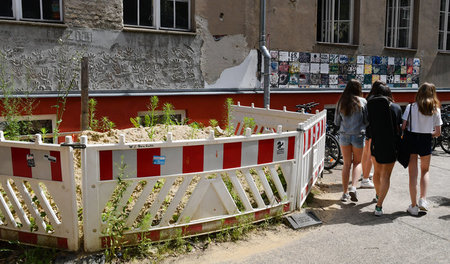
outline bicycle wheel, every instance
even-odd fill
[[[450,126],[449,126],[445,125],[447,126],[442,126],[441,131],[441,138],[440,145],[443,150],[447,153],[450,153]]]
[[[328,170],[332,169],[333,168],[338,164],[341,154],[339,143],[336,138],[332,135],[328,133],[326,134],[325,151],[325,155],[324,168]]]

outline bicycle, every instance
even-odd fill
[[[432,150],[435,150],[436,146],[440,144],[441,147],[445,152],[450,154],[450,104],[442,108],[441,116],[443,123],[441,127],[441,134],[438,138],[433,138],[432,145]]]
[[[327,124],[325,143],[325,148],[324,169],[330,170],[337,166],[337,165],[341,159],[341,152],[339,142],[329,129],[329,125]],[[309,103],[296,105],[297,112],[311,113],[312,108],[320,104],[319,103],[311,102]]]

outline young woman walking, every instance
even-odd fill
[[[418,215],[419,209],[424,210],[428,210],[428,202],[426,201],[427,189],[429,178],[429,169],[431,157],[431,149],[432,137],[437,137],[440,135],[442,122],[440,111],[440,103],[437,97],[435,85],[430,83],[423,83],[416,94],[415,103],[408,105],[402,117],[403,121],[402,130],[406,129],[408,146],[410,147],[410,159],[408,167],[409,173],[409,187],[411,200],[411,204],[406,211],[414,216]],[[417,185],[418,173],[418,156],[420,156],[420,172],[421,172],[419,201],[417,203],[418,183]]]
[[[334,123],[341,128],[339,130],[340,135],[339,138],[341,149],[343,156],[342,182],[343,194],[340,201],[348,201],[349,198],[356,203],[358,200],[356,190],[357,183],[361,174],[361,161],[364,142],[364,137],[367,121],[367,110],[366,106],[367,102],[362,96],[362,91],[361,84],[356,80],[352,79],[347,84],[341,96],[338,101],[336,109]],[[352,170],[352,186],[348,188],[351,168]]]
[[[370,151],[372,155],[372,161],[374,168],[373,182],[374,182],[376,193],[375,201],[377,202],[374,213],[377,217],[383,214],[382,208],[383,202],[386,196],[390,186],[390,178],[397,157],[398,145],[400,138],[401,131],[400,127],[402,123],[401,112],[401,107],[393,102],[392,94],[388,86],[382,82],[372,86],[371,94],[368,98],[368,110],[369,128],[371,137],[371,142]]]

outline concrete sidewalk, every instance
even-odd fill
[[[319,189],[325,191],[315,196],[309,208],[323,221],[323,225],[302,230],[290,231],[294,237],[283,243],[271,243],[267,249],[248,252],[241,258],[216,258],[208,255],[208,251],[203,252],[200,256],[192,256],[188,259],[200,263],[204,262],[213,263],[389,263],[450,263],[450,155],[445,153],[440,148],[433,154],[430,171],[430,183],[428,193],[428,199],[432,206],[428,213],[419,217],[413,217],[407,214],[406,210],[410,202],[408,184],[408,171],[396,163],[391,179],[391,186],[383,206],[384,214],[381,218],[373,215],[375,204],[372,200],[375,195],[374,189],[358,189],[359,202],[354,202],[343,203],[339,200],[342,193],[341,182],[341,165],[330,172],[325,171],[324,177],[318,185]],[[238,248],[248,247],[248,251],[252,251],[251,245],[243,241]],[[228,250],[230,255],[235,254],[232,250]]]

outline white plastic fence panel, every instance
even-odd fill
[[[83,177],[84,226],[85,250],[90,251],[100,250],[111,242],[111,236],[105,231],[108,225],[107,214],[113,200],[117,205],[118,211],[125,212],[122,216],[127,225],[128,229],[124,243],[135,243],[146,237],[155,240],[166,239],[178,232],[185,236],[214,231],[242,221],[241,217],[248,218],[252,221],[258,221],[267,216],[292,210],[295,206],[295,186],[296,180],[299,132],[283,132],[278,133],[224,138],[212,138],[201,140],[170,141],[170,133],[166,142],[133,143],[125,143],[102,145],[86,145],[86,149],[82,151]],[[120,191],[119,181],[127,189]],[[82,136],[82,144],[88,140]]]
[[[246,118],[252,118],[256,125],[252,132],[256,134],[261,133],[273,132],[277,131],[278,125],[282,125],[283,131],[296,131],[299,124],[305,122],[315,115],[311,114],[294,112],[283,110],[278,110],[266,108],[255,108],[253,105],[249,107],[247,106],[241,106],[238,101],[238,105],[232,105],[232,109],[231,114],[233,127],[236,135],[240,135],[244,134],[244,129],[245,125],[244,120]]]
[[[79,249],[78,225],[74,173],[73,154],[71,148],[53,144],[43,144],[40,135],[36,135],[36,143],[21,142],[5,140],[2,131],[0,131],[0,240],[18,241],[27,244],[51,247],[75,251]],[[67,142],[71,142],[71,138],[66,138]]]
[[[312,187],[315,183],[323,171],[324,167],[325,144],[326,132],[326,110],[317,113],[311,118],[308,121],[301,124],[299,129],[303,132],[300,136],[300,153],[298,170],[298,181],[297,186],[300,188],[297,196],[297,208],[301,208],[307,196],[310,192]]]

